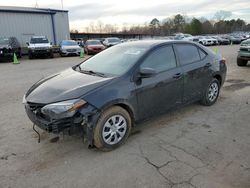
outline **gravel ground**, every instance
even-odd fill
[[[81,138],[76,136],[70,137],[65,135],[57,142],[51,143],[52,136],[41,131],[42,137],[41,144],[37,143],[37,136],[32,129],[32,124],[28,119],[21,103],[23,95],[32,84],[41,78],[76,64],[82,60],[77,57],[28,60],[23,57],[18,66],[7,63],[0,63],[0,120],[0,188],[15,187],[21,188],[34,187],[42,188],[53,187],[88,187],[95,188],[126,187],[130,188],[135,187],[159,187],[188,188],[192,187],[207,188],[250,188],[250,76],[250,67],[236,67],[238,45],[217,47],[227,60],[228,72],[227,79],[217,103],[210,107],[205,107],[198,104],[193,104],[143,123],[136,127],[126,143],[121,147],[111,152],[101,152],[95,149],[87,149]]]

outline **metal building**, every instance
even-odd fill
[[[22,47],[25,47],[27,42],[30,40],[31,36],[37,35],[42,36],[40,35],[47,36],[50,41],[54,44],[59,44],[62,40],[66,39],[70,39],[69,27],[68,10],[61,10],[38,8],[14,7],[0,6],[0,37],[8,37],[13,36],[17,38],[21,44]]]

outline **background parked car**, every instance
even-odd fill
[[[230,44],[230,41],[228,39],[221,37],[217,36],[213,36],[213,38],[217,39],[219,45],[226,45]]]
[[[60,43],[59,48],[60,46],[59,52],[61,56],[77,55],[80,55],[81,48],[76,41],[72,40],[64,40]]]
[[[240,50],[238,51],[237,64],[239,66],[246,66],[248,62],[249,60],[250,62],[250,39],[243,41],[240,46]]]
[[[209,46],[213,45],[213,40],[212,42],[211,38],[204,36],[198,36],[199,42],[201,44],[205,46]]]
[[[53,50],[52,45],[47,38],[48,37],[42,36],[32,36],[29,43],[27,42],[28,47],[28,51],[29,59],[32,59],[37,56],[42,55],[52,58],[54,57],[53,54]]]
[[[21,49],[20,44],[16,38],[14,37],[0,37],[0,60],[7,60],[9,61],[13,59],[13,54],[16,53],[17,57],[20,58],[21,58],[22,52],[21,54]]]
[[[110,38],[106,38],[103,42],[103,44],[107,47],[109,47],[122,43],[120,39],[116,37],[112,37]]]
[[[87,40],[84,45],[84,50],[86,54],[96,54],[100,52],[105,49],[105,46],[98,40]]]
[[[235,44],[240,44],[241,42],[241,38],[236,37],[232,35],[225,36],[227,37],[225,38],[229,39],[230,43]]]
[[[187,34],[179,33],[175,35],[174,39],[177,40],[191,41],[195,42],[199,42],[199,41],[198,37],[195,37],[190,34]]]

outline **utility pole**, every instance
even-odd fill
[[[39,7],[38,4],[37,0],[36,1],[35,8],[38,8]]]
[[[61,5],[62,11],[64,9],[63,2],[63,0],[61,0]]]

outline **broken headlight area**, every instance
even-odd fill
[[[64,129],[77,126],[82,124],[83,118],[84,120],[83,115],[78,112],[79,109],[83,107],[86,103],[85,101],[81,100],[77,99],[79,100],[72,100],[55,103],[46,105],[42,104],[33,103],[27,102],[25,105],[26,112],[30,120],[36,125],[42,129],[48,132],[58,133],[64,130]]]
[[[78,109],[79,109],[85,105],[86,103],[87,102],[81,99],[77,99],[75,100],[71,100],[55,103],[49,104],[41,108],[41,113],[45,115],[46,116],[50,117],[50,119],[59,119],[66,118],[74,116]]]

